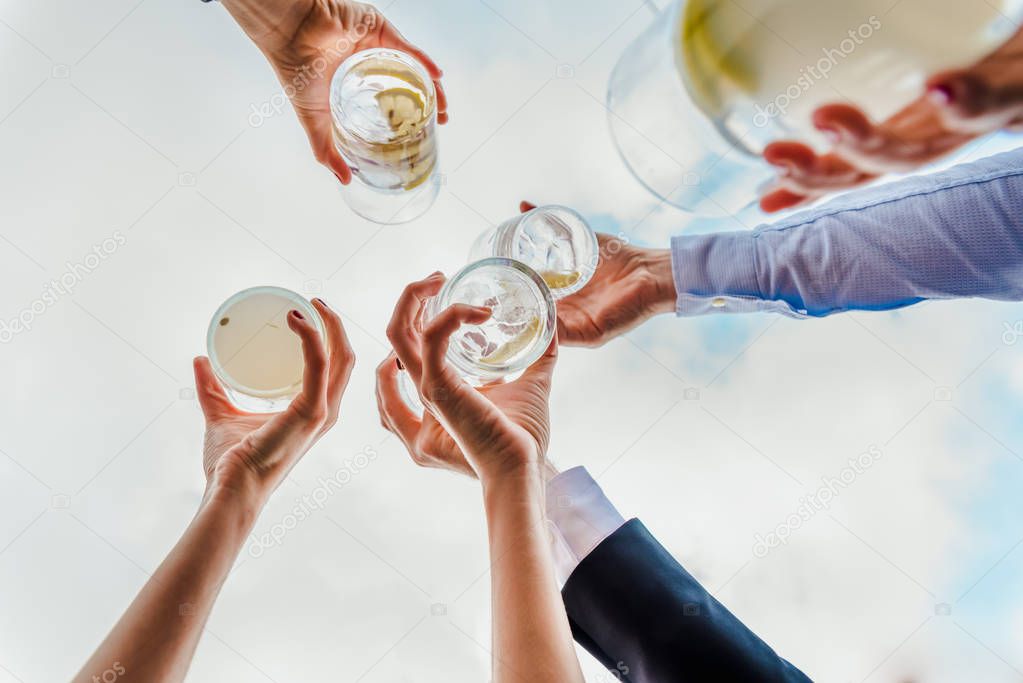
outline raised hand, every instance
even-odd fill
[[[323,321],[328,339],[324,341],[309,320],[293,309],[287,316],[288,327],[301,338],[305,365],[302,390],[282,413],[246,413],[232,404],[214,374],[207,357],[195,358],[194,365],[197,395],[206,420],[206,430],[203,458],[205,472],[210,490],[256,490],[261,497],[268,496],[307,450],[337,422],[342,397],[350,377],[355,358],[339,316],[321,300],[315,298],[312,303]]]
[[[938,159],[975,138],[1002,129],[1019,129],[1023,123],[1023,34],[1023,29],[996,51],[969,69],[936,74],[926,81],[926,93],[886,121],[874,124],[856,107],[843,104],[825,105],[814,113],[813,124],[833,142],[832,151],[819,156],[811,147],[796,141],[782,141],[769,144],[764,151],[764,158],[779,169],[778,182],[760,198],[761,209],[770,212],[790,208],[809,202],[833,192],[853,188],[886,173],[905,173]]]
[[[379,47],[393,48],[410,54],[420,61],[434,81],[437,94],[438,123],[447,122],[447,102],[441,83],[442,71],[425,52],[411,43],[373,6],[348,0],[223,0],[223,3],[271,63],[306,132],[316,159],[332,170],[343,184],[351,181],[351,172],[334,145],[329,97],[331,79],[339,66],[350,55],[363,50]]]
[[[424,325],[422,319],[426,301],[438,293],[446,278],[437,273],[406,287],[397,303],[387,333],[395,351],[377,369],[377,399],[383,425],[402,440],[415,462],[421,465],[451,469],[483,480],[522,467],[543,467],[550,434],[548,404],[552,373],[557,357],[556,338],[542,357],[513,382],[477,388],[469,386],[445,359],[448,339],[463,323],[481,323],[490,316],[489,310],[460,305],[452,306]],[[426,407],[421,419],[407,407],[399,394],[397,380],[399,360],[412,379]]]
[[[654,315],[674,312],[676,295],[673,278],[670,251],[635,247],[620,239],[606,234],[598,233],[599,261],[592,279],[578,292],[557,302],[560,341],[567,346],[598,347],[641,324]],[[536,208],[533,204],[524,201],[519,204],[522,212]]]

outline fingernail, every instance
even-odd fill
[[[305,320],[305,318],[302,313],[297,310],[291,310],[290,313],[294,317],[299,320]]]
[[[396,365],[399,370],[403,370],[405,369],[403,364],[400,359],[401,358],[396,358]]]
[[[943,106],[952,102],[954,98],[954,90],[949,86],[944,84],[941,84],[930,87],[927,94],[931,101],[938,105]]]
[[[317,302],[324,307],[330,310],[330,306],[322,299],[318,297],[317,297],[312,300],[315,302]]]

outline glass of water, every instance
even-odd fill
[[[396,224],[410,221],[422,215],[433,203],[439,190],[436,125],[437,107],[435,87],[425,68],[412,56],[394,49],[376,48],[356,53],[342,63],[332,80],[330,98],[336,147],[353,172],[352,182],[342,188],[344,198],[353,211],[371,221],[382,224]]]
[[[599,260],[599,248],[596,236],[583,217],[572,209],[557,204],[538,207],[509,219],[478,237],[471,250],[470,261],[490,257],[504,257],[524,263],[539,274],[551,290],[555,299],[561,299],[582,289],[594,274]]]

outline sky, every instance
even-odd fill
[[[202,494],[201,419],[191,386],[190,362],[203,348],[208,317],[233,291],[267,283],[322,297],[342,312],[359,359],[337,427],[303,460],[270,502],[218,600],[188,681],[475,682],[489,680],[490,613],[485,528],[478,484],[450,474],[417,468],[377,421],[372,372],[388,351],[383,330],[402,286],[435,270],[457,271],[476,235],[515,212],[520,199],[573,206],[600,229],[663,248],[673,233],[750,229],[767,219],[752,212],[717,220],[696,219],[659,204],[623,167],[609,134],[605,101],[609,73],[627,46],[654,18],[644,2],[381,1],[380,8],[443,67],[452,118],[439,137],[444,184],[432,210],[412,224],[379,228],[348,211],[332,175],[315,164],[290,110],[254,123],[250,113],[281,91],[262,57],[217,4],[147,0],[0,2],[0,321],[36,307],[31,328],[0,343],[0,348],[0,636],[0,683],[67,680],[90,654],[187,525]],[[1023,591],[1017,578],[1023,568],[1023,434],[1018,417],[1023,390],[1023,305],[968,300],[799,321],[762,314],[655,320],[598,350],[564,349],[554,382],[552,459],[560,466],[586,465],[626,517],[638,516],[687,569],[766,641],[817,681],[1018,681],[1023,679]],[[830,502],[765,555],[756,544],[864,453],[871,463]],[[321,510],[292,526],[295,502],[331,477],[338,481]],[[967,147],[959,161],[1018,146],[1018,138],[996,137]],[[79,272],[73,292],[37,306],[48,281]],[[589,682],[612,680],[581,651]],[[95,247],[106,255],[94,268],[86,264]],[[260,538],[292,525],[269,544]]]

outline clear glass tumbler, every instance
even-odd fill
[[[558,205],[548,205],[538,207],[502,222],[499,226],[483,233],[476,240],[470,252],[470,261],[491,257],[502,257],[520,261],[539,273],[550,289],[555,299],[561,299],[582,289],[594,274],[599,260],[599,245],[595,234],[582,216],[570,208]]]
[[[424,324],[454,303],[491,308],[492,316],[481,325],[464,325],[450,337],[446,358],[469,384],[477,386],[513,381],[542,356],[553,339],[557,324],[555,301],[550,289],[540,275],[524,263],[509,258],[489,257],[469,264],[447,281],[438,294],[427,302],[424,318]],[[398,378],[399,392],[406,404],[419,416],[424,410],[417,389],[406,371],[400,371]]]
[[[437,108],[434,84],[423,66],[412,56],[392,49],[376,48],[356,53],[342,63],[331,81],[330,98],[336,147],[353,172],[352,182],[342,188],[343,197],[354,212],[379,224],[396,224],[410,221],[422,215],[433,203],[439,190],[438,158],[436,124]]]
[[[324,328],[318,313],[303,296],[280,287],[260,286],[238,292],[221,305],[211,319],[207,334],[207,352],[214,372],[223,385],[229,397],[238,407],[251,412],[276,412],[284,409],[301,390],[304,364],[300,338],[288,327],[286,317],[291,309],[299,310],[324,336]]]
[[[1003,43],[1019,30],[1023,7],[1020,0],[767,0],[676,0],[667,6],[648,29],[627,49],[612,73],[607,98],[611,130],[621,156],[635,177],[661,200],[698,215],[731,215],[755,203],[759,189],[775,175],[759,154],[771,140],[796,138],[825,149],[826,142],[812,125],[811,112],[824,103],[853,103],[875,121],[883,121],[922,94],[926,77],[945,69],[969,66]]]

